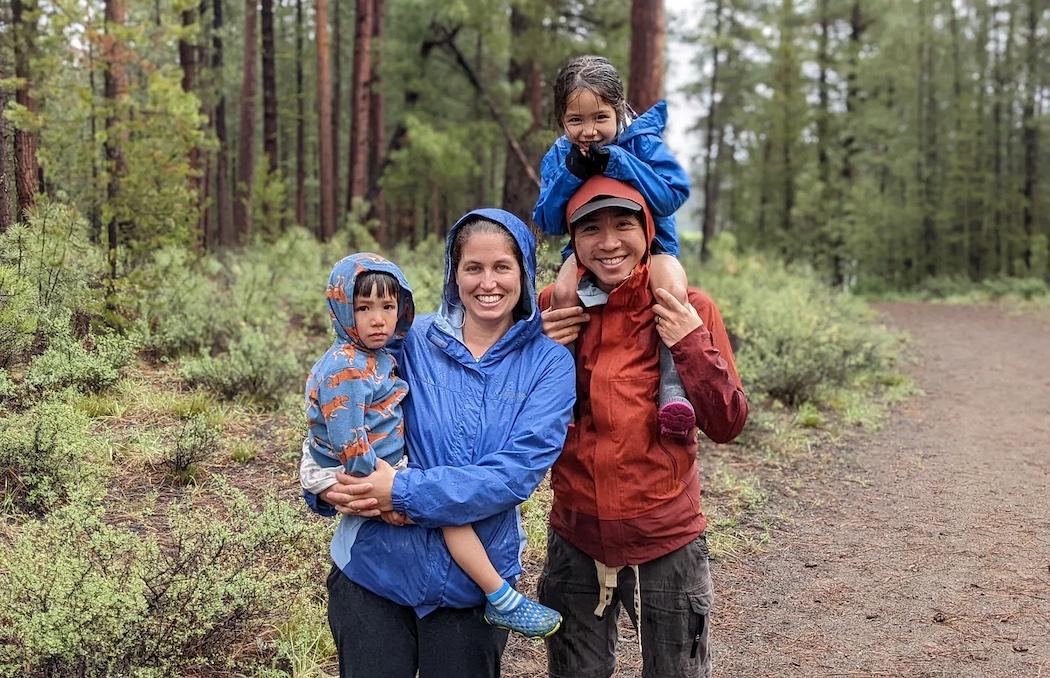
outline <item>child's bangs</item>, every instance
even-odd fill
[[[356,277],[354,296],[374,297],[400,299],[400,285],[394,276],[385,272],[369,271]]]

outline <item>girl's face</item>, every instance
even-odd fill
[[[504,325],[508,328],[513,322],[513,312],[521,296],[521,266],[505,233],[477,232],[470,236],[463,246],[460,260],[455,273],[460,299],[464,309],[466,323],[476,326]]]
[[[591,143],[596,143],[601,146],[612,142],[617,132],[617,124],[616,113],[612,106],[588,89],[577,89],[572,92],[567,99],[565,112],[562,118],[562,124],[567,138],[574,144],[584,149]]]

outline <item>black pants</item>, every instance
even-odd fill
[[[349,580],[334,565],[326,581],[329,594],[328,618],[338,651],[341,678],[415,678],[418,669],[419,678],[499,678],[500,660],[507,641],[507,632],[485,623],[482,607],[464,609],[440,608],[419,620],[412,608],[399,605],[372,593]]]
[[[708,635],[709,613],[713,596],[706,541],[702,534],[694,541],[664,556],[640,565],[641,590],[643,678],[710,678],[712,669]],[[594,561],[549,529],[547,559],[538,586],[539,601],[560,612],[564,619],[560,630],[547,640],[549,678],[610,678],[616,667],[617,622],[621,603],[634,622],[633,594],[637,585],[633,571],[626,567],[620,571],[618,585],[611,604],[602,617],[595,617],[599,588]]]

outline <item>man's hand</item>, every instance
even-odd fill
[[[696,310],[691,304],[682,304],[669,292],[661,287],[654,291],[658,302],[651,307],[656,317],[656,329],[661,339],[668,348],[672,347],[697,328],[704,325]]]
[[[590,317],[580,305],[557,309],[550,308],[541,313],[544,334],[556,342],[563,345],[569,345],[578,338],[582,325],[589,321]]]
[[[403,526],[413,524],[412,521],[403,514],[395,511],[383,511],[380,516],[381,519],[388,524],[396,526]]]

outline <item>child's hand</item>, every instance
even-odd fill
[[[682,339],[696,329],[704,325],[696,310],[691,304],[683,304],[679,301],[667,290],[661,288],[654,291],[658,301],[652,308],[656,318],[656,329],[661,339],[668,348],[672,347]]]
[[[396,526],[404,526],[410,523],[409,519],[403,514],[396,511],[385,511],[380,514],[380,517],[385,523]]]

